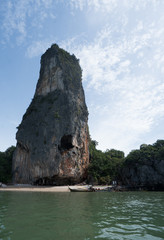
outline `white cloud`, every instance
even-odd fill
[[[14,3],[12,1],[8,1],[5,7],[6,7],[5,15],[4,16],[4,20],[2,26],[2,28],[5,32],[5,36],[8,41],[9,39],[9,38],[13,33],[15,30],[18,31],[21,36],[21,40],[22,39],[26,36],[25,22],[25,19],[26,15],[25,10],[27,6],[27,4],[23,1],[18,4],[16,8],[15,7]],[[14,10],[14,14],[13,12]]]
[[[55,16],[53,12],[53,7],[55,6],[55,2],[50,0],[20,0],[14,1],[8,0],[10,1],[4,1],[2,5],[1,6],[3,10],[1,13],[3,14],[3,21],[1,26],[5,40],[5,41],[9,42],[10,38],[14,36],[16,36],[16,41],[18,45],[22,44],[24,40],[25,40],[27,36],[30,37],[32,29],[33,28],[38,29],[36,28],[42,27],[42,25],[47,17],[49,17],[55,20]]]
[[[126,9],[130,9],[132,8],[138,11],[139,11],[141,7],[142,9],[147,8],[145,7],[151,4],[155,9],[162,1],[163,0],[136,0],[114,0],[70,0],[70,3],[73,8],[79,9],[82,11],[87,9],[90,10],[107,12],[111,12],[115,9],[119,7],[123,7]]]
[[[92,125],[90,124],[91,136],[100,143],[100,148],[105,150],[106,148],[115,147],[121,148],[127,152],[133,147],[131,143],[138,142],[143,134],[148,133],[159,120],[164,117],[164,87],[163,80],[164,48],[163,44],[164,34],[164,28],[161,24],[161,18],[159,17],[158,21],[145,23],[144,20],[135,23],[131,32],[124,32],[119,38],[115,39],[115,33],[111,27],[104,28],[95,38],[94,42],[87,44],[76,45],[76,41],[71,45],[65,47],[75,54],[80,60],[83,71],[83,78],[86,90],[89,95],[94,94],[94,100],[88,100],[90,115],[90,121]]]
[[[102,0],[72,0],[68,1],[60,0],[73,8],[72,11],[79,10],[83,12],[87,20],[89,30],[92,30],[91,26],[100,31],[93,34],[90,42],[82,33],[79,37],[73,35],[65,41],[60,40],[60,46],[75,54],[79,58],[83,71],[83,81],[85,86],[90,116],[90,127],[92,137],[98,141],[102,149],[109,148],[119,148],[127,151],[131,149],[131,143],[139,141],[142,135],[150,131],[152,127],[160,118],[164,117],[164,86],[163,82],[164,64],[164,29],[163,25],[164,19],[162,9],[164,5],[163,0]],[[29,37],[31,28],[40,29],[43,27],[43,23],[48,18],[55,19],[56,15],[51,10],[52,5],[61,1],[43,0],[21,0],[13,1],[9,0],[5,5],[6,9],[4,10],[5,16],[2,26],[7,40],[17,32],[17,43],[21,44],[27,36]],[[48,37],[36,38],[32,35],[30,42],[25,44],[27,47],[26,56],[30,57],[34,57],[42,54],[55,40],[52,36]],[[26,22],[30,19],[30,27]],[[89,35],[86,29],[86,36]]]

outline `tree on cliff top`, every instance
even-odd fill
[[[125,159],[125,161],[124,165],[126,166],[130,166],[135,164],[136,163],[142,165],[151,161],[152,162],[156,160],[160,160],[164,159],[164,140],[157,140],[154,144],[150,145],[152,144],[146,145],[148,144],[142,144],[140,147],[140,149],[134,150],[133,150],[129,153]]]

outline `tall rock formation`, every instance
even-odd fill
[[[85,101],[84,93],[81,80],[82,80],[82,72],[78,61],[75,56],[68,53],[54,44],[42,55],[41,62],[40,76],[36,88],[34,97],[31,103],[23,117],[22,121],[18,128],[18,131],[16,135],[17,143],[16,150],[13,159],[13,182],[18,183],[58,184],[60,185],[80,182],[85,178],[86,170],[89,162],[88,143],[88,127],[87,123],[88,119],[88,113]]]

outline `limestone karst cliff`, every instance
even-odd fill
[[[134,150],[129,153],[124,163],[122,170],[122,180],[124,184],[132,188],[138,188],[150,190],[164,190],[164,140],[157,140],[154,144],[150,145],[144,144],[141,145],[139,150]]]
[[[129,165],[122,169],[122,179],[124,184],[132,188],[132,189],[137,188],[139,188],[149,190],[164,190],[164,160],[158,161],[160,160],[153,160],[149,161],[145,161],[142,163],[135,163],[132,165],[129,164]]]
[[[16,183],[60,184],[67,184],[81,182],[85,177],[86,171],[89,162],[88,143],[88,127],[87,123],[88,119],[88,113],[85,101],[84,93],[82,85],[82,72],[78,60],[75,56],[68,53],[54,44],[43,55],[41,59],[41,65],[40,74],[34,97],[31,103],[23,117],[22,121],[18,128],[18,131],[16,135],[17,143],[16,150],[13,159],[13,181]]]
[[[149,190],[164,190],[164,160],[160,161],[156,161],[147,163],[141,163],[143,164],[137,163],[133,164],[135,165],[130,165],[123,169],[122,174],[123,183],[126,185],[131,187],[132,188],[141,188]]]

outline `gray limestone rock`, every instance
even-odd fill
[[[122,173],[122,177],[123,183],[133,188],[144,188],[150,190],[159,190],[164,189],[164,160],[159,160],[155,159],[151,161],[144,161],[139,164],[139,163],[130,164],[130,165],[123,168]]]
[[[28,184],[26,183],[51,184],[56,184],[60,185],[81,182],[85,177],[86,171],[89,162],[88,141],[88,113],[85,101],[84,93],[82,85],[82,72],[78,60],[75,56],[68,53],[54,44],[42,55],[41,62],[40,76],[36,88],[34,97],[24,116],[16,134],[17,144],[13,159],[13,181],[16,183]]]

